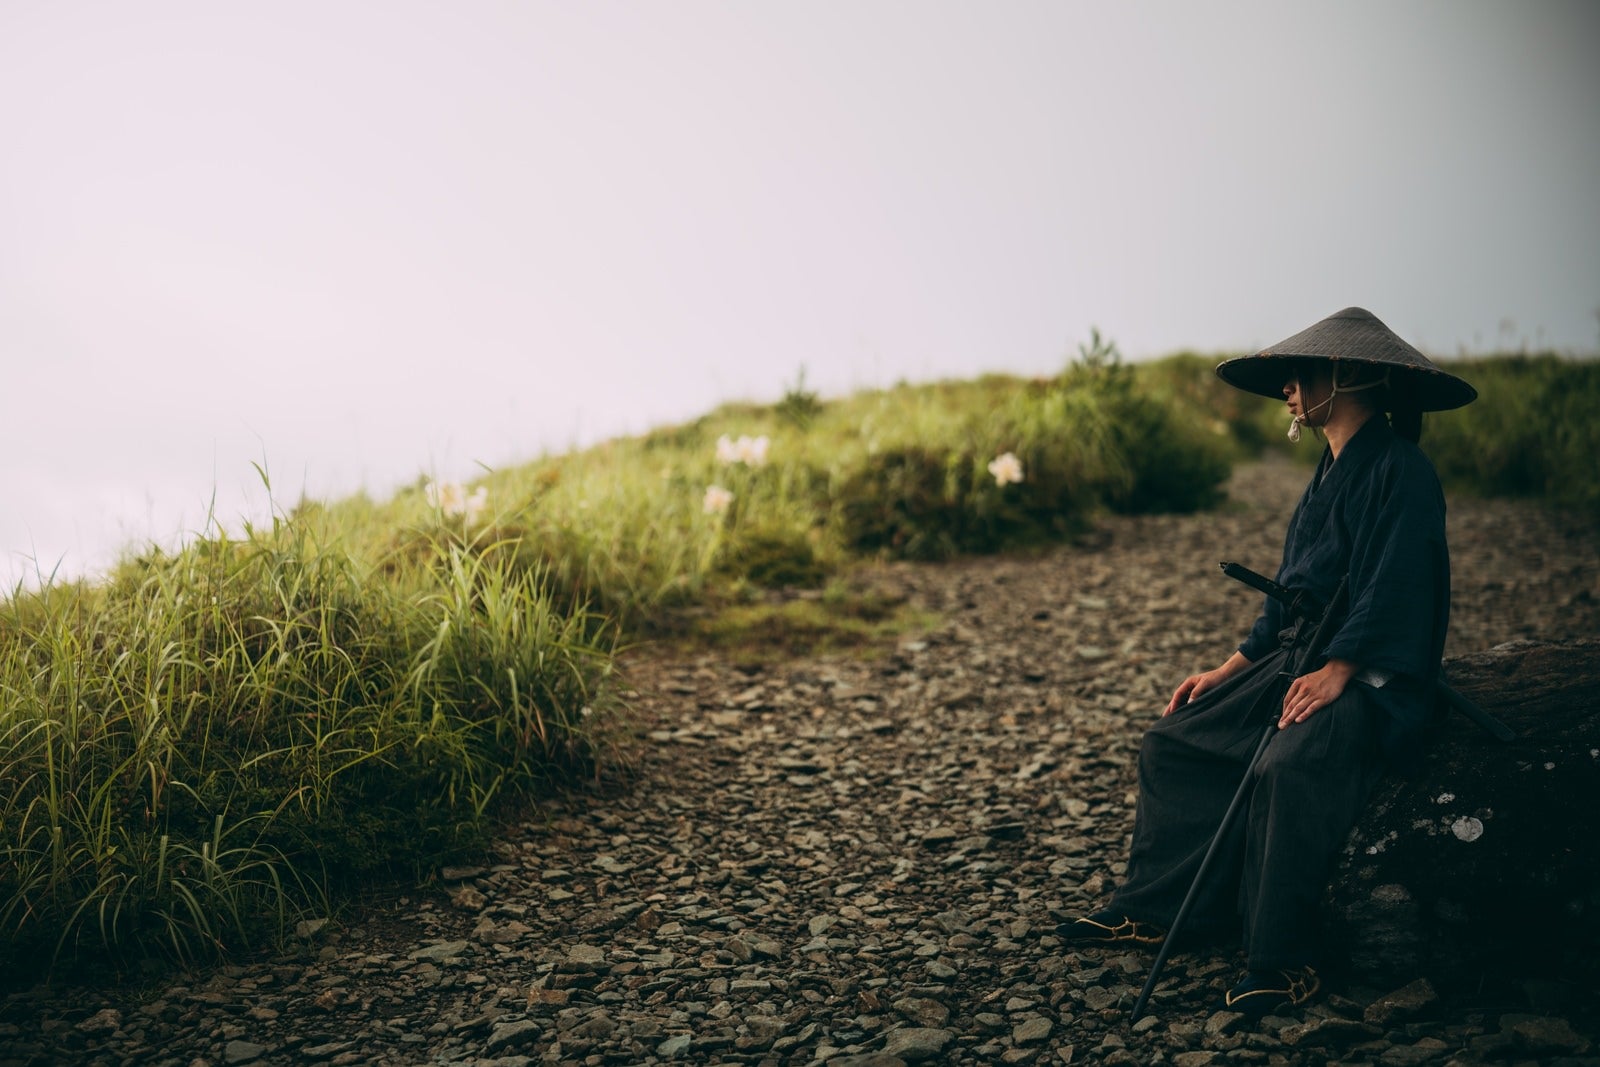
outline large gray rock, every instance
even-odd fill
[[[1511,742],[1500,742],[1454,711],[1416,773],[1380,785],[1338,863],[1330,891],[1332,938],[1357,976],[1374,981],[1405,981],[1423,974],[1442,987],[1459,988],[1530,974],[1593,988],[1600,975],[1600,800],[1600,641],[1587,639],[1556,643],[1519,642],[1446,662],[1450,683],[1518,733]]]

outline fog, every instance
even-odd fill
[[[449,478],[694,415],[726,399],[775,399],[801,372],[822,393],[992,371],[1051,373],[1096,327],[1130,358],[1262,347],[1352,303],[1368,308],[1434,355],[1530,348],[1593,352],[1600,342],[1600,7],[1586,3],[839,3],[110,3],[0,2],[0,578],[94,572],[130,543],[175,541],[214,513],[229,526],[268,510],[259,464],[280,504],[365,490],[380,497],[424,474]]]

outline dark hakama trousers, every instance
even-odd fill
[[[1320,962],[1320,905],[1334,859],[1383,769],[1378,710],[1359,683],[1352,682],[1338,701],[1274,734],[1254,772],[1243,807],[1224,841],[1185,923],[1185,931],[1207,938],[1241,936],[1252,970],[1290,969]],[[1153,725],[1144,736],[1139,757],[1136,820],[1125,882],[1115,893],[1110,906],[1134,919],[1170,927],[1268,723],[1278,719],[1288,679],[1280,675],[1289,653],[1281,648]]]

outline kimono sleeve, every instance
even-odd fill
[[[1259,660],[1278,645],[1277,635],[1285,625],[1283,607],[1276,601],[1267,596],[1262,613],[1255,621],[1250,632],[1238,648],[1239,652],[1252,662]]]

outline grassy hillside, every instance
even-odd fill
[[[728,404],[692,422],[491,473],[469,487],[419,484],[386,501],[305,502],[263,527],[128,559],[105,580],[16,591],[0,608],[0,918],[7,966],[60,953],[198,957],[280,932],[300,917],[317,916],[374,878],[417,875],[482,848],[494,813],[610,761],[621,729],[614,661],[620,642],[652,639],[749,641],[774,632],[859,633],[895,622],[848,581],[861,561],[999,551],[1069,538],[1099,511],[1187,511],[1214,505],[1233,461],[1282,440],[1283,409],[1221,386],[1210,358],[1188,355],[1130,367],[1096,336],[1059,375],[1043,380],[999,376],[888,389],[825,401],[796,384],[776,405]],[[1471,364],[1485,402],[1431,422],[1427,440],[1447,478],[1490,492],[1531,492],[1596,509],[1594,421],[1582,419],[1600,389],[1596,363],[1511,359]]]

